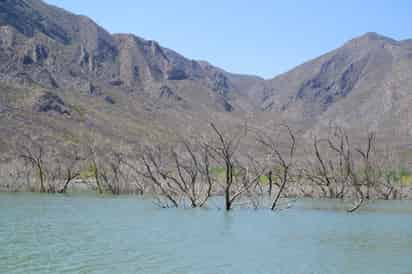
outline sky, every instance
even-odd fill
[[[309,60],[317,57],[340,46],[347,41],[368,32],[375,32],[399,40],[412,38],[412,2],[408,0],[347,0],[343,1],[321,0],[187,0],[157,0],[119,0],[113,1],[91,0],[47,0],[45,1],[78,14],[87,15],[111,33],[132,33],[143,38],[158,41],[162,46],[170,48],[191,59],[207,61],[230,72],[257,75],[267,78],[271,78]]]

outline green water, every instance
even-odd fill
[[[74,197],[27,194],[0,194],[0,273],[203,273],[207,274],[222,273],[354,273],[365,274],[412,273],[412,203],[407,201],[380,202],[368,206],[367,210],[351,215],[339,209],[341,205],[328,201],[298,201],[293,208],[276,213],[265,210],[238,209],[230,213],[215,209],[198,210],[172,209],[159,209],[149,200],[134,197],[104,198],[89,196],[78,196]]]

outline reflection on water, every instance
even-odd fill
[[[344,210],[345,206],[336,202],[326,201],[298,201],[294,208],[275,213],[265,210],[252,210],[242,209],[227,213],[221,210],[158,209],[149,201],[134,197],[109,198],[52,196],[31,194],[0,194],[0,273],[201,273],[405,273],[412,272],[412,203],[407,201],[380,202],[369,204],[365,210],[355,214],[347,214]]]

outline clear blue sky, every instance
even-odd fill
[[[412,38],[412,2],[408,0],[347,0],[343,1],[319,0],[254,0],[176,0],[172,1],[130,0],[105,1],[99,0],[46,0],[47,2],[64,8],[76,13],[89,16],[112,33],[132,33],[144,38],[158,41],[161,45],[175,50],[191,59],[205,60],[231,72],[254,74],[269,78],[286,71],[301,63],[334,49],[353,37],[372,31],[397,39]]]

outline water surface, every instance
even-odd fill
[[[412,273],[412,203],[408,201],[379,202],[369,205],[367,209],[356,214],[346,214],[341,205],[330,201],[299,201],[293,208],[276,213],[265,210],[254,210],[240,209],[229,213],[215,209],[159,209],[149,200],[134,197],[102,198],[91,196],[53,196],[33,194],[0,194],[0,273],[206,273],[294,273],[354,273],[365,274]]]

